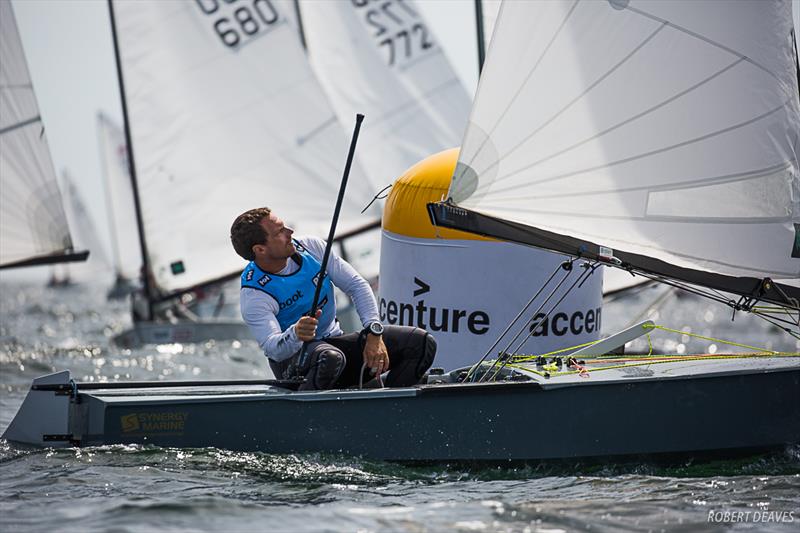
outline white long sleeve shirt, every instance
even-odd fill
[[[261,291],[245,287],[240,290],[240,307],[243,318],[265,355],[275,361],[285,360],[301,349],[303,342],[297,337],[294,324],[282,332],[277,318],[279,303],[270,295]],[[326,272],[333,284],[345,293],[353,302],[364,326],[379,319],[377,304],[368,282],[349,264],[331,251]],[[325,241],[316,237],[294,237],[309,253],[321,263],[326,245]],[[327,331],[317,333],[317,338],[325,338],[344,334],[337,321],[333,321]],[[301,268],[291,258],[284,269],[276,274],[289,275]]]

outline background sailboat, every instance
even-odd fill
[[[312,73],[296,32],[272,3],[258,3],[250,8],[225,4],[144,2],[112,2],[116,21],[119,65],[130,134],[129,150],[138,204],[142,254],[149,274],[144,286],[150,306],[197,288],[236,277],[244,264],[231,249],[227,229],[236,215],[256,205],[269,205],[300,233],[323,233],[329,224],[347,145],[346,136]],[[364,174],[354,166],[339,225],[343,233],[374,222],[378,211],[359,214],[374,194]],[[253,18],[241,23],[234,18],[234,9]],[[235,335],[248,335],[242,327]]]
[[[369,120],[364,123],[364,137],[359,142],[359,158],[371,181],[381,188],[393,182],[411,166],[428,155],[457,145],[463,134],[469,111],[470,99],[429,26],[413,1],[393,0],[379,3],[363,2],[316,2],[312,0],[301,0],[299,4],[303,32],[311,65],[341,122],[359,112],[365,113]]]
[[[0,2],[0,119],[0,269],[60,262],[85,260],[89,252],[74,253],[72,240],[31,79],[29,74],[16,23],[10,2]]]
[[[129,166],[128,153],[123,130],[102,112],[97,114],[97,128],[100,151],[110,236],[112,261],[114,273],[114,285],[109,289],[108,298],[113,299],[125,297],[136,288],[141,271],[142,262],[139,248],[135,208]]]
[[[63,193],[65,210],[70,226],[73,230],[75,243],[79,248],[92,250],[91,256],[87,261],[77,265],[70,266],[64,265],[64,270],[67,280],[73,283],[107,283],[111,265],[106,254],[104,245],[97,231],[98,225],[93,218],[81,193],[76,184],[75,180],[67,169],[61,171],[61,181]]]

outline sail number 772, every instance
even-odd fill
[[[435,48],[434,42],[425,24],[414,9],[409,6],[404,0],[351,0],[353,7],[360,13],[363,21],[378,47],[384,51],[389,66],[401,65],[406,64]]]

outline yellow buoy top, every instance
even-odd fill
[[[386,202],[383,214],[383,230],[409,237],[434,239],[438,238],[458,240],[480,240],[489,241],[493,239],[466,232],[441,227],[437,228],[432,225],[427,209],[427,203],[445,200],[458,159],[459,148],[452,148],[427,157],[410,168],[394,183]]]

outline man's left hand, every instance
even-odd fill
[[[390,365],[388,353],[382,337],[370,334],[366,334],[366,341],[363,353],[363,358],[366,363],[367,367],[371,368],[376,374],[382,373],[388,369]]]

